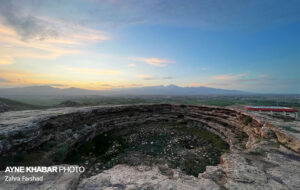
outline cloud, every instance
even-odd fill
[[[162,77],[162,79],[175,79],[175,77],[169,76],[165,76],[167,77]]]
[[[191,87],[209,87],[213,88],[214,87],[219,88],[223,88],[234,87],[234,85],[230,83],[215,82],[211,82],[203,83],[191,82],[193,83],[189,83],[188,86]]]
[[[121,73],[120,71],[114,70],[97,69],[87,68],[81,68],[69,67],[65,67],[65,69],[71,71],[75,73],[87,74],[88,75],[92,74],[101,75],[115,75]]]
[[[0,77],[1,75],[0,81],[1,85],[0,86],[10,87],[31,86],[36,86],[45,85],[52,86],[60,88],[64,88],[73,87],[88,89],[97,89],[99,90],[115,88],[126,87],[140,86],[139,84],[135,84],[122,82],[118,81],[112,82],[114,81],[108,82],[91,82],[87,81],[67,80],[63,80],[65,76],[57,75],[52,75],[40,74],[29,72],[25,72],[17,70],[0,70]]]
[[[30,3],[30,1],[25,2],[15,1],[11,1],[1,0],[0,12],[1,20],[8,26],[12,28],[21,38],[23,41],[38,40],[54,39],[58,39],[57,42],[61,42],[66,43],[70,37],[74,39],[75,38],[81,41],[90,40],[91,38],[94,40],[106,40],[107,37],[103,35],[95,35],[95,33],[92,37],[90,33],[84,28],[78,25],[71,22],[65,22],[61,20],[57,19],[50,19],[50,17],[41,16],[33,11],[28,11],[26,8],[27,5],[31,8],[35,7],[40,2],[34,3]],[[75,34],[76,29],[80,33]],[[68,41],[72,43],[75,41]],[[85,34],[88,32],[88,35]]]
[[[0,53],[1,51],[0,60],[0,65],[7,64],[13,64],[16,57],[17,58],[44,59],[53,59],[66,54],[73,54],[86,53],[85,48],[88,45],[98,43],[110,39],[110,36],[102,31],[96,30],[57,18],[39,15],[34,7],[41,2],[34,3],[31,1],[13,1],[0,0],[1,5],[0,8]]]
[[[0,78],[0,83],[5,83],[10,81],[3,78]]]
[[[98,25],[106,29],[114,29],[130,25],[141,24],[155,25],[160,24],[167,24],[175,26],[184,25],[211,28],[223,28],[233,30],[255,30],[280,23],[299,21],[300,15],[300,2],[297,0],[274,0],[276,1],[262,0],[243,1],[235,0],[222,1],[218,0],[190,0],[188,3],[181,0],[153,0],[149,1],[133,0],[89,0],[83,1],[53,0],[36,1],[32,0],[23,1],[15,0],[0,0],[0,13],[5,19],[7,23],[17,31],[23,40],[34,39],[45,39],[60,36],[60,29],[55,25],[46,22],[42,19],[37,17],[38,13],[53,15],[57,18],[76,25]]]
[[[138,75],[138,77],[144,80],[153,80],[158,79],[154,77],[149,75],[143,74],[142,75]]]
[[[262,91],[267,91],[275,86],[286,85],[290,85],[289,82],[288,82],[283,79],[279,81],[277,78],[271,77],[269,75],[265,75],[251,76],[246,73],[240,73],[242,74],[230,75],[220,75],[212,77],[210,81],[209,82],[201,83],[194,82],[189,84],[190,87],[197,87],[201,86],[218,88],[231,89],[249,90],[258,91],[258,89]]]
[[[279,79],[272,77],[267,76],[269,75],[262,75],[255,77],[241,78],[230,81],[237,84],[249,85],[249,84],[266,85],[271,84],[277,81]]]
[[[4,70],[0,70],[0,76],[5,79],[11,81],[15,81],[25,77],[27,77],[31,75],[32,74],[27,72],[23,72],[12,70],[6,70],[2,69]]]
[[[74,54],[85,53],[84,47],[89,44],[100,42],[109,38],[105,36],[99,31],[89,29],[76,26],[78,30],[76,31],[71,30],[67,32],[67,30],[61,30],[62,33],[67,33],[62,36],[54,38],[49,38],[42,40],[36,39],[32,39],[29,41],[23,41],[19,39],[19,35],[13,28],[3,25],[0,19],[0,53],[1,51],[0,60],[0,64],[10,64],[14,63],[14,58],[23,58],[46,59],[52,59],[63,55],[70,54]]]
[[[232,75],[222,75],[211,77],[216,81],[209,84],[216,86],[229,86],[233,87],[242,88],[245,86],[256,86],[254,85],[260,86],[265,85],[269,85],[273,83],[277,80],[277,78],[271,77],[265,74],[264,75],[252,76],[248,76],[248,73],[240,73],[242,74]],[[220,81],[222,82],[217,82]]]
[[[208,83],[191,83],[187,86],[192,87],[198,87],[203,86],[207,87],[211,85]]]
[[[249,74],[245,73],[240,73],[242,74],[232,75],[220,75],[212,77],[213,79],[218,80],[231,80],[240,78],[245,76]]]
[[[222,82],[221,83],[215,82],[215,84],[222,84],[220,85],[229,84],[243,84],[258,83],[263,84],[275,81],[276,80],[278,79],[271,77],[267,76],[269,75],[263,74],[265,75],[252,76],[248,76],[248,73],[240,73],[242,74],[232,75],[223,75],[215,76],[212,78],[218,81],[218,80],[222,80]]]
[[[94,82],[90,84],[101,88],[102,89],[103,89],[107,90],[116,88],[117,89],[121,88],[125,88],[140,87],[144,85],[140,84],[133,83],[121,84],[110,84],[102,82]]]
[[[136,65],[137,64],[132,64],[134,63],[127,65],[130,67],[135,67]]]
[[[64,87],[68,87],[68,85],[64,84],[57,84],[53,83],[55,84],[46,84],[53,87],[58,87],[59,88]]]
[[[13,64],[13,57],[9,55],[5,54],[7,55],[4,54],[2,55],[0,55],[0,65],[4,65]],[[0,49],[1,51],[1,47]],[[5,52],[4,50],[3,52]]]
[[[42,20],[37,18],[37,17],[27,14],[24,13],[20,7],[20,6],[15,5],[19,2],[11,1],[1,1],[1,5],[0,12],[1,16],[4,18],[5,22],[15,30],[21,37],[24,41],[32,39],[37,38],[41,40],[43,39],[57,37],[58,33],[53,25]]]
[[[135,61],[139,62],[143,62],[150,65],[161,67],[165,66],[169,64],[174,63],[174,61],[172,61],[165,59],[154,58],[150,58],[134,57],[136,58],[131,58],[129,59]]]
[[[266,26],[282,22],[295,21],[299,21],[299,10],[300,4],[298,0],[277,0],[273,1],[265,0],[255,0],[249,1],[229,0],[225,1],[215,0],[190,0],[187,2],[180,0],[153,0],[149,1],[133,0],[91,0],[71,2],[67,0],[35,1],[29,0],[27,1],[1,0],[1,12],[6,13],[7,17],[10,17],[9,22],[17,28],[22,28],[23,33],[29,37],[34,35],[43,36],[55,35],[56,30],[49,26],[39,22],[35,17],[31,18],[29,13],[41,11],[48,12],[53,12],[56,16],[78,24],[98,24],[104,27],[114,28],[136,24],[158,24],[187,25],[206,27],[220,27],[230,29],[245,29],[262,28]],[[37,34],[28,27],[23,26],[27,22],[31,27],[40,32]],[[19,18],[20,11],[24,17]],[[24,9],[30,7],[27,13]]]
[[[155,77],[150,75],[142,74],[140,75],[138,75],[138,77],[144,80],[162,80],[160,79],[165,80],[175,79],[176,78],[171,76],[159,77]]]
[[[45,75],[37,74],[29,72],[25,72],[16,70],[0,70],[0,76],[4,79],[6,80],[5,84],[9,84],[9,86],[14,86],[39,85],[43,85],[62,84],[67,84],[63,82],[52,81],[54,80],[44,79],[50,76]]]

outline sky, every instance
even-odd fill
[[[265,93],[300,93],[300,0],[294,0],[178,0],[23,0],[0,0],[0,88],[4,88],[45,85],[61,88],[73,87],[98,90],[117,88],[121,88],[164,85],[174,84],[180,86],[196,87],[201,86],[226,89],[231,89]]]

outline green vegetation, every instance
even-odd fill
[[[265,156],[266,154],[266,152],[262,150],[255,150],[257,151],[252,151],[248,152],[248,154],[258,156]]]
[[[89,156],[90,154],[98,156],[100,156],[100,159],[105,162],[116,156],[122,152],[123,152],[127,145],[123,138],[122,137],[115,134],[116,130],[111,130],[111,131],[98,135],[91,140],[87,141],[82,145],[77,149],[79,150],[74,151],[68,155],[65,161],[72,164],[76,163],[80,163],[84,162],[84,158],[85,156]],[[114,151],[110,152],[107,151],[113,146],[114,146],[116,147]]]
[[[83,106],[107,105],[130,104],[158,103],[182,104],[193,105],[202,105],[223,106],[221,107],[229,106],[233,106],[242,107],[242,105],[265,106],[281,106],[292,107],[300,111],[300,100],[298,96],[288,95],[285,96],[281,95],[260,95],[228,96],[216,95],[182,96],[148,96],[143,96],[71,96],[59,96],[39,97],[41,96],[32,97],[20,96],[16,97],[0,98],[0,103],[2,99],[2,101],[13,108],[13,110],[33,109],[54,107],[68,100],[76,102]]]
[[[243,122],[246,126],[247,125],[252,122],[252,118],[248,116],[248,117],[245,118]]]
[[[236,104],[236,102],[229,100],[216,99],[214,100],[206,100],[201,102],[201,104],[205,105],[220,106],[225,107],[223,106],[228,106]]]
[[[277,140],[276,142],[271,142],[269,141],[271,145],[277,148],[281,147],[279,146],[283,144],[281,143]]]
[[[234,105],[235,103],[234,101],[222,99],[223,98],[214,99],[202,97],[186,96],[142,96],[138,97],[98,97],[94,98],[78,99],[73,99],[84,105],[96,105],[105,104],[103,105],[112,104],[131,104],[152,103],[162,103],[162,104],[166,103],[194,105],[206,105],[221,106],[225,106]]]
[[[26,137],[26,136],[23,132],[20,131],[18,132],[14,135],[15,140],[16,139],[21,139]]]
[[[0,98],[0,105],[1,103],[3,104],[7,106],[8,106],[8,110],[13,111],[21,110],[30,109],[34,109],[41,108],[30,104],[28,104],[21,102],[13,100],[12,100],[5,98]]]
[[[48,97],[33,97],[35,98],[29,97],[19,97],[14,99],[25,104],[31,105],[36,107],[43,108],[55,106],[59,104],[66,99],[62,98],[58,98]]]
[[[68,145],[66,143],[62,143],[64,144],[59,145],[58,149],[54,152],[52,156],[53,156],[54,161],[58,162],[63,160],[65,157],[65,156],[68,152]]]
[[[218,136],[207,130],[199,127],[177,127],[173,129],[175,129],[178,131],[182,132],[186,134],[192,134],[200,137],[214,144],[214,148],[220,151],[224,152],[228,150],[229,149],[229,145],[225,142]]]
[[[229,150],[229,145],[220,138],[204,128],[196,127],[187,127],[186,125],[170,122],[160,122],[148,124],[138,125],[116,130],[115,129],[96,136],[91,140],[85,142],[71,152],[64,161],[64,163],[73,164],[85,164],[87,168],[92,168],[97,161],[99,170],[110,168],[117,164],[137,165],[142,164],[148,165],[157,164],[162,165],[167,164],[171,168],[179,168],[187,174],[197,176],[201,172],[205,171],[206,165],[218,165],[221,154]]]
[[[58,144],[54,141],[49,141],[45,143],[41,146],[42,150],[46,151],[50,151],[51,149],[57,145]]]
[[[233,143],[235,144],[238,144],[243,142],[243,141],[248,139],[248,135],[244,132],[243,132],[240,134],[235,136],[235,140],[237,140]]]

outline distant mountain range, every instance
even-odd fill
[[[203,87],[181,87],[174,85],[169,85],[167,86],[153,86],[133,88],[123,88],[108,90],[89,90],[77,88],[68,88],[62,89],[49,86],[36,86],[13,88],[4,88],[0,89],[0,96],[60,96],[79,96],[100,95],[104,96],[113,95],[115,96],[120,95],[179,95],[242,95],[251,94],[247,92],[235,90],[229,90],[213,88]]]

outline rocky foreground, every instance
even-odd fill
[[[118,139],[124,131],[127,139],[113,142],[101,155],[88,154],[80,157],[74,164],[82,165],[78,162],[84,159],[83,165],[88,169],[84,174],[75,173],[33,174],[38,176],[43,174],[44,180],[40,182],[6,182],[4,177],[8,174],[2,171],[0,177],[0,189],[141,189],[300,189],[300,144],[299,140],[281,130],[274,125],[237,110],[213,107],[159,104],[157,105],[139,105],[104,107],[64,108],[45,110],[7,112],[0,114],[0,167],[3,171],[7,165],[63,165],[73,163],[69,160],[74,151],[78,153],[87,142],[91,142],[99,136],[109,134],[113,130],[118,131]],[[207,147],[218,147],[221,143],[224,148],[212,150],[216,153],[206,158],[212,162],[207,162],[203,171],[199,169],[191,173],[186,170],[184,156],[188,153],[194,155],[195,159],[191,160],[195,167],[204,163],[204,159],[197,159],[206,154]],[[172,132],[174,137],[172,142],[158,150],[159,142],[165,142],[160,139],[152,138],[162,134],[167,138],[172,137]],[[194,128],[201,130],[198,136],[194,134],[182,135],[182,131],[189,131]],[[131,144],[123,149],[113,148],[111,147],[121,147],[122,142],[137,144],[135,150]],[[139,156],[133,156],[133,161],[124,161],[125,155],[134,155],[134,151]],[[146,128],[154,133],[150,140],[145,134]],[[209,135],[203,136],[204,129],[218,137]],[[147,158],[140,155],[141,151],[150,157],[146,163]],[[113,159],[118,161],[103,160],[103,154],[107,158]],[[138,129],[130,133],[133,125]],[[151,143],[140,148],[142,143]],[[112,153],[113,157],[107,157],[107,153]],[[227,151],[223,143],[228,145]],[[218,156],[218,163],[214,160]]]

